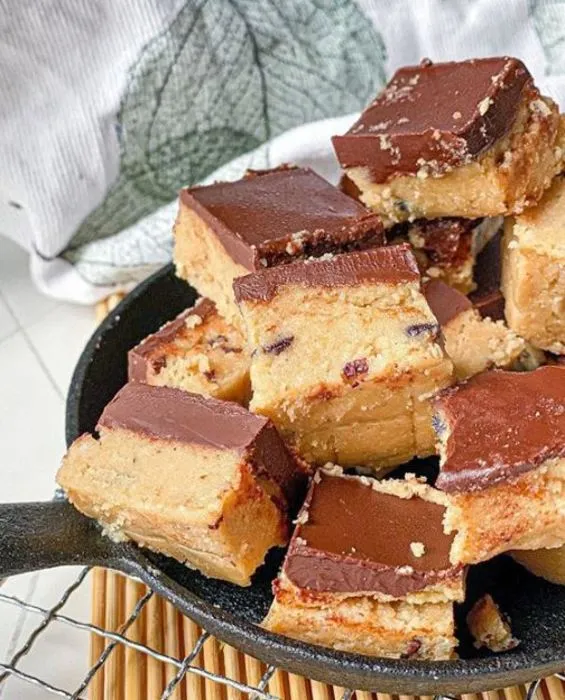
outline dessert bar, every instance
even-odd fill
[[[510,327],[537,347],[558,354],[565,354],[565,177],[561,176],[555,180],[538,205],[505,222],[502,286],[505,299],[505,315]]]
[[[562,152],[558,144],[559,122],[558,108],[551,99],[540,95],[527,68],[515,57],[493,57],[445,63],[433,63],[426,59],[419,65],[400,68],[382,93],[374,100],[345,135],[333,137],[333,143],[338,159],[346,174],[360,192],[361,201],[391,221],[452,216],[471,218],[516,213],[537,202],[561,166]]]
[[[213,302],[207,299],[200,299],[194,307],[186,310],[155,333],[146,338],[128,353],[128,377],[130,381],[174,387],[224,400],[231,400],[245,405],[250,398],[249,359],[245,345],[245,340],[240,330],[226,321],[219,315]]]
[[[385,230],[387,241],[394,244],[406,241],[410,242],[416,255],[419,267],[424,277],[442,279],[450,285],[464,293],[468,293],[477,287],[477,282],[474,278],[474,269],[477,257],[490,241],[498,236],[498,243],[500,247],[500,234],[503,218],[499,216],[472,219],[457,217],[445,217],[434,219],[419,219],[390,224]],[[359,201],[360,192],[346,174],[342,175],[339,186],[342,191]]]
[[[394,242],[406,240],[412,245],[421,271],[424,278],[440,279],[465,294],[475,289],[476,285],[473,274],[477,255],[502,227],[502,217],[491,217],[476,219],[466,219],[459,217],[446,217],[432,220],[421,219],[397,224],[386,230],[387,240]]]
[[[249,585],[250,578],[271,547],[285,545],[288,535],[288,509],[297,499],[305,476],[302,466],[293,458],[269,420],[252,414],[235,403],[216,400],[169,387],[130,383],[123,387],[105,409],[97,426],[98,438],[85,433],[71,445],[56,479],[77,509],[100,522],[107,534],[114,538],[134,540],[140,545],[171,556],[211,577],[220,578],[242,585]]]
[[[252,273],[234,281],[234,291],[245,321],[252,358],[250,371],[253,390],[251,410],[271,418],[283,434],[307,461],[321,463],[331,461],[344,465],[366,465],[380,471],[408,460],[415,455],[426,456],[435,450],[428,395],[454,382],[452,364],[437,341],[438,325],[422,294],[417,264],[407,243],[288,264]]]
[[[445,350],[453,363],[457,380],[464,380],[487,369],[495,367],[521,369],[520,361],[526,350],[526,342],[508,328],[503,321],[494,321],[487,317],[483,318],[466,296],[439,280],[431,280],[424,285],[424,293],[431,309],[440,324],[445,343]]]
[[[201,294],[213,299],[223,317],[237,324],[240,318],[233,300],[232,280],[251,271],[284,263],[297,258],[320,255],[330,252],[370,247],[384,244],[383,226],[380,219],[308,168],[283,167],[272,170],[251,172],[237,182],[220,182],[207,186],[188,188],[181,191],[178,217],[175,226],[175,262],[178,276],[190,282]]]
[[[532,549],[556,547],[565,544],[565,367],[552,365],[521,373],[495,370],[477,375],[464,383],[440,393],[433,400],[437,411],[434,420],[440,447],[440,471],[436,485],[451,497],[445,520],[446,532],[456,532],[452,553],[452,562],[476,563],[513,549]]]
[[[280,574],[274,585],[275,598],[264,624],[271,631],[333,648],[372,655],[420,658],[451,658],[455,644],[453,624],[453,602],[464,598],[464,568],[450,564],[449,555],[453,537],[444,534],[442,522],[445,512],[445,496],[417,480],[379,482],[365,477],[343,476],[340,470],[334,468],[329,472],[321,470],[316,474],[301,512]]]

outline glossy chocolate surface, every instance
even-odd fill
[[[440,326],[444,326],[465,311],[472,308],[472,304],[468,298],[461,293],[440,280],[435,279],[425,283],[423,287],[424,294],[428,303]]]
[[[368,167],[375,183],[384,183],[393,176],[415,174],[422,168],[429,174],[438,174],[450,168],[461,166],[477,158],[510,130],[517,114],[523,91],[532,87],[532,79],[523,62],[506,56],[445,63],[434,63],[425,60],[419,65],[399,68],[385,89],[363,113],[359,119],[345,135],[333,137],[333,145],[343,168],[362,166]]]
[[[300,514],[284,565],[284,573],[299,588],[322,592],[378,592],[395,597],[401,597],[458,574],[460,570],[450,565],[449,554],[453,537],[444,534],[442,522],[445,511],[444,507],[415,496],[409,499],[404,499],[377,491],[365,480],[355,477],[341,477],[322,474],[319,483],[313,482],[305,504]],[[415,542],[424,546],[424,554],[418,558],[410,548]]]
[[[278,294],[280,288],[288,286],[323,287],[343,287],[364,284],[397,284],[417,281],[419,277],[418,266],[408,243],[362,251],[332,256],[328,259],[313,259],[262,270],[236,279],[233,286],[236,300],[268,301]]]
[[[186,322],[190,316],[197,316],[204,320],[216,311],[215,303],[208,299],[202,297],[195,306],[182,312],[177,317],[160,328],[157,332],[150,335],[128,352],[128,381],[145,382],[147,378],[148,370],[152,367],[154,371],[158,371],[162,363],[161,350],[165,353],[167,346],[188,330]]]
[[[383,228],[380,218],[346,195],[308,168],[281,167],[270,171],[253,171],[237,182],[221,182],[206,186],[181,190],[181,199],[184,205],[194,210],[213,231],[234,261],[251,270],[311,255],[318,256],[328,252],[370,247],[384,244]]]
[[[304,478],[304,474],[288,451],[273,424],[266,418],[253,414],[237,404],[206,397],[174,388],[130,382],[122,388],[104,410],[97,425],[97,429],[124,429],[140,433],[150,438],[177,441],[240,453],[260,473],[264,473],[277,482],[289,499],[293,500],[296,492]]]
[[[436,424],[440,430],[448,430],[446,454],[436,483],[437,487],[449,492],[476,491],[518,476],[539,466],[548,460],[565,456],[565,367],[556,365],[542,367],[530,372],[511,372],[495,370],[477,375],[459,386],[444,390],[434,401],[440,419]]]

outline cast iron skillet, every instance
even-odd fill
[[[206,578],[168,558],[140,549],[129,543],[116,544],[101,535],[95,523],[78,514],[64,499],[55,502],[0,505],[0,577],[32,570],[71,564],[102,565],[136,576],[213,634],[247,653],[296,673],[343,687],[407,694],[459,693],[480,691],[528,681],[563,669],[565,665],[565,587],[555,586],[531,575],[504,556],[470,571],[468,601],[473,603],[482,592],[489,591],[512,618],[514,634],[523,642],[516,650],[497,656],[477,653],[464,635],[465,606],[458,611],[461,642],[461,660],[445,662],[376,659],[333,651],[271,634],[256,626],[266,612],[271,600],[270,587],[283,553],[273,552],[248,589]],[[94,428],[102,409],[126,380],[126,351],[194,301],[196,292],[175,277],[171,264],[140,284],[99,327],[86,347],[75,370],[67,403],[67,442]]]

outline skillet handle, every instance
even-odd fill
[[[0,504],[0,578],[40,569],[51,568],[66,565],[108,565],[115,560],[118,546],[99,532],[94,521],[80,514],[66,499],[47,502],[38,502],[7,504]]]

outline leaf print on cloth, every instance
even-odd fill
[[[565,71],[565,2],[561,0],[530,0],[529,10],[534,22],[534,26],[543,49],[547,63],[546,74],[550,75],[561,74]]]
[[[80,262],[83,244],[114,235],[175,198],[180,186],[197,183],[225,163],[298,124],[361,109],[384,82],[384,46],[378,33],[352,0],[194,0],[185,4],[169,27],[146,46],[132,71],[118,117],[121,148],[120,174],[102,204],[84,221],[64,255],[71,262]],[[95,265],[89,265],[91,281],[96,284]],[[118,254],[113,262],[119,266]]]

